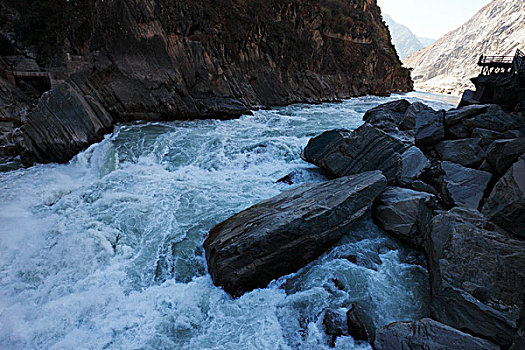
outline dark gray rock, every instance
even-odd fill
[[[454,208],[433,218],[429,226],[428,234],[425,238],[425,249],[428,259],[431,284],[431,314],[434,319],[459,329],[483,336],[504,347],[509,347],[516,331],[523,300],[522,296],[525,283],[525,241],[517,239],[489,221],[477,211],[460,208]]]
[[[481,139],[480,146],[485,150],[486,150],[493,140],[506,138],[503,133],[482,128],[476,128],[472,130],[471,136],[474,138],[479,138]]]
[[[378,170],[320,183],[306,184],[287,191],[243,211],[213,227],[204,243],[209,272],[215,284],[235,297],[253,289],[266,286],[271,280],[296,271],[300,268],[318,257],[337,242],[359,218],[367,212],[373,201],[386,187],[386,179]]]
[[[429,193],[423,192],[418,192],[408,189],[397,187],[389,187],[379,196],[374,207],[373,216],[378,225],[388,233],[420,249],[423,243],[423,231],[432,218],[432,212],[435,202],[435,196]]]
[[[467,168],[452,162],[444,161],[441,166],[445,174],[443,178],[442,189],[443,196],[448,199],[449,204],[473,209],[477,209],[489,182],[493,174],[483,171]]]
[[[348,332],[355,340],[363,340],[368,342],[373,343],[375,338],[375,327],[374,323],[372,319],[365,311],[362,307],[357,304],[352,304],[346,315]]]
[[[423,111],[427,111],[436,112],[432,108],[424,104],[419,102],[415,102],[407,109],[398,127],[401,130],[411,130],[415,129],[416,121],[416,115]]]
[[[481,147],[481,138],[466,138],[468,139],[454,140],[444,140],[435,145],[435,148],[442,160],[449,161],[466,166],[470,166],[479,165],[483,160],[485,155],[483,150]]]
[[[361,173],[366,171],[381,170],[391,184],[395,181],[400,163],[400,154],[411,146],[410,138],[403,138],[401,134],[387,133],[366,123],[352,132],[344,130],[336,130],[328,131],[310,140],[301,155],[302,159],[326,170],[332,175],[337,177]]]
[[[371,124],[379,127],[383,129],[389,129],[397,128],[401,123],[403,119],[408,108],[411,106],[409,102],[403,99],[404,100],[398,100],[383,104],[376,107],[367,111],[363,117],[363,120]]]
[[[443,111],[436,111],[438,112],[424,110],[426,111],[422,111],[416,115],[415,138],[416,145],[423,147],[427,147],[431,146],[445,138],[444,118],[445,112]]]
[[[326,309],[323,319],[323,325],[325,333],[330,337],[330,346],[333,347],[335,343],[337,337],[342,336],[348,336],[348,327],[346,311],[339,309]]]
[[[413,146],[404,152],[401,156],[401,163],[398,172],[398,180],[401,185],[408,185],[420,176],[425,170],[429,168],[431,164],[427,157],[423,153],[418,147]]]
[[[90,96],[85,96],[71,83],[62,83],[43,95],[40,100],[37,108],[28,114],[22,126],[15,135],[17,145],[21,151],[22,160],[25,164],[30,165],[35,162],[45,163],[50,162],[65,162],[94,142],[102,140],[104,135],[112,130],[114,120],[98,102]]]
[[[480,114],[487,111],[489,105],[470,105],[468,106],[450,110],[445,113],[445,125],[451,125],[456,124],[460,122],[464,119]]]
[[[494,105],[488,105],[485,112],[467,117],[461,119],[454,124],[448,126],[447,132],[457,138],[471,137],[473,130],[477,128],[481,128],[499,132],[505,132],[509,130],[518,130],[523,128],[525,124],[525,116],[521,113],[509,113],[502,110],[500,106]]]
[[[496,140],[488,147],[486,158],[488,162],[497,173],[501,175],[505,174],[511,165],[516,162],[521,155],[525,152],[525,138],[519,138],[515,139],[508,139]]]
[[[500,347],[484,339],[478,338],[433,320],[427,318],[416,322],[396,322],[381,328],[377,330],[374,345],[374,350],[474,350],[493,350],[500,349]]]
[[[420,180],[415,180],[410,186],[413,190],[421,192],[426,192],[435,195],[437,195],[438,192],[436,190],[433,186],[424,182]]]
[[[507,172],[496,184],[489,197],[488,197],[482,210],[483,214],[500,226],[520,237],[525,238],[525,156],[522,156]]]

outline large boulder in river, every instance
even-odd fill
[[[400,154],[412,145],[412,140],[408,137],[404,138],[402,134],[387,133],[366,123],[352,132],[344,130],[336,130],[328,131],[310,140],[301,155],[302,159],[320,167],[337,177],[350,175],[373,170],[381,170],[390,183],[395,182],[400,162]]]
[[[478,338],[428,318],[415,322],[396,322],[381,328],[377,330],[374,345],[374,350],[459,350],[498,350],[498,346],[486,340]]]
[[[517,239],[491,222],[477,211],[456,207],[433,218],[429,226],[428,234],[425,238],[425,249],[428,259],[431,284],[431,312],[432,318],[456,328],[483,336],[505,347],[509,347],[518,327],[520,310],[523,305],[523,286],[525,286],[525,241]]]
[[[525,238],[525,155],[523,155],[507,172],[496,184],[482,209],[483,214],[500,226],[520,237]]]
[[[492,176],[489,172],[467,168],[452,162],[445,161],[441,164],[444,174],[442,188],[443,195],[449,202],[449,204],[473,209],[477,209],[483,196],[483,194]]]
[[[209,272],[215,284],[222,287],[233,296],[238,296],[247,291],[265,286],[274,279],[293,272],[315,259],[338,241],[349,229],[370,207],[373,201],[386,187],[386,179],[379,170],[320,183],[305,184],[260,203],[237,214],[212,228],[204,245]]]
[[[21,152],[22,161],[28,165],[37,162],[45,163],[52,162],[65,162],[94,142],[102,140],[104,134],[112,130],[114,121],[111,115],[91,96],[85,95],[72,83],[67,82],[56,86],[42,96],[37,107],[26,116],[23,126],[17,132],[17,144]]]
[[[444,118],[445,112],[443,111],[434,111],[424,110],[416,114],[415,127],[415,139],[416,145],[426,148],[431,146],[445,138]]]
[[[423,241],[423,231],[432,218],[432,211],[435,204],[435,196],[429,193],[416,191],[398,187],[389,187],[378,197],[373,212],[374,218],[378,225],[390,234],[416,247],[421,248]]]

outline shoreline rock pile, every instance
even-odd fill
[[[372,207],[372,216],[377,225],[393,236],[425,254],[428,262],[431,296],[430,304],[431,318],[413,322],[401,322],[364,332],[375,349],[457,349],[460,343],[463,349],[519,349],[524,343],[525,301],[525,118],[524,112],[508,113],[496,105],[473,105],[445,111],[436,111],[423,104],[399,100],[376,107],[364,115],[365,124],[353,131],[331,130],[311,139],[301,155],[303,159],[327,171],[335,180],[315,185],[309,184],[293,189],[237,215],[214,228],[205,242],[209,270],[215,283],[229,292],[233,290],[216,275],[221,270],[238,278],[233,294],[264,286],[273,279],[294,271],[321,254],[324,249],[336,241],[335,235],[320,248],[323,237],[317,233],[335,227],[345,230],[351,223],[343,219],[344,215],[353,218],[355,211],[342,214],[338,207],[321,204],[335,197],[340,199],[344,191],[345,208],[353,196],[349,188],[341,187],[363,177],[384,175],[382,185],[367,183],[369,195],[364,205],[361,197],[359,208]],[[286,246],[288,251],[278,250],[285,256],[291,252],[309,257],[278,273],[267,275],[267,268],[258,262],[275,257],[276,247]],[[337,327],[332,327],[335,319],[344,319],[342,311],[327,311],[325,326],[329,338],[347,334],[340,330],[353,328],[339,321]],[[239,274],[245,269],[257,269],[254,279],[265,277],[255,286]],[[312,241],[311,247],[287,245],[299,235],[303,241]],[[303,188],[320,188],[315,196],[301,197]],[[301,203],[311,209],[294,216],[288,216]],[[265,228],[279,222],[279,229],[273,244],[272,231]],[[357,316],[352,314],[352,324],[368,324]],[[246,251],[257,251],[257,260],[244,256]],[[250,237],[255,233],[266,237],[263,243]],[[231,259],[244,262],[238,265],[228,263]],[[220,258],[216,246],[225,251]],[[268,204],[277,201],[278,206]]]

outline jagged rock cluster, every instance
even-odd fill
[[[34,1],[31,6],[55,6],[48,12],[56,14],[56,23],[44,23],[38,31],[31,31],[31,10],[18,1],[8,0],[0,4],[0,10],[10,16],[0,24],[0,40],[8,30],[14,30],[14,50],[20,55],[35,55],[43,70],[60,70],[73,63],[70,53],[85,63],[79,72],[64,71],[70,75],[66,82],[53,88],[42,97],[35,109],[30,108],[15,138],[24,163],[43,162],[64,162],[93,142],[97,142],[117,122],[139,120],[161,120],[234,117],[248,112],[253,108],[303,102],[333,101],[353,96],[411,90],[412,86],[409,71],[401,67],[375,0],[285,1],[265,1],[202,0],[196,1],[138,0]],[[0,107],[14,104],[12,99],[0,97]],[[36,52],[31,52],[32,41],[41,43]],[[0,80],[9,67],[2,67],[0,56]],[[25,30],[17,34],[17,27]]]
[[[525,113],[506,113],[498,105],[475,105],[444,111],[436,111],[423,104],[399,100],[376,107],[364,115],[365,124],[353,131],[341,130],[328,131],[310,140],[301,155],[303,159],[324,169],[336,179],[324,183],[303,185],[246,210],[214,228],[204,244],[209,270],[215,283],[235,295],[265,285],[274,278],[292,272],[318,256],[338,239],[371,206],[374,221],[389,234],[424,252],[427,257],[431,291],[430,311],[432,319],[392,324],[377,330],[358,306],[348,310],[327,310],[324,319],[325,329],[332,342],[339,335],[351,335],[356,339],[368,339],[375,349],[509,349],[520,349],[523,344],[525,304],[524,296],[525,274]]]

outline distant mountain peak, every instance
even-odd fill
[[[433,39],[421,37],[416,36],[407,26],[397,23],[391,16],[387,14],[383,14],[383,17],[390,31],[393,43],[401,60],[403,60],[408,56],[413,53],[418,51],[432,44],[435,40]]]
[[[416,88],[436,92],[449,92],[460,93],[465,89],[473,87],[469,79],[480,74],[477,62],[480,55],[496,55],[513,56],[517,48],[525,49],[525,0],[494,0],[480,10],[469,20],[458,28],[450,32],[430,46],[407,57],[404,61],[405,66],[413,68],[412,75]]]

